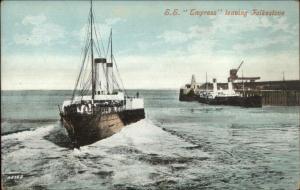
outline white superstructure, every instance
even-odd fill
[[[233,86],[231,81],[228,82],[228,89],[218,89],[217,84],[217,83],[216,79],[213,79],[213,90],[211,91],[206,90],[204,91],[200,91],[199,96],[199,97],[204,98],[214,99],[216,97],[227,97],[240,96],[240,94],[234,91]]]
[[[66,107],[71,106],[75,106],[78,113],[91,113],[92,107],[93,104],[93,107],[106,108],[108,107],[114,111],[120,111],[125,109],[126,110],[143,109],[144,107],[144,102],[143,98],[133,97],[125,97],[124,93],[122,92],[118,92],[117,94],[113,94],[109,95],[107,94],[95,95],[94,100],[93,100],[91,95],[87,96],[76,96],[73,101],[71,100],[66,100],[63,102],[62,109],[64,111]]]

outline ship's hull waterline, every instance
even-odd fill
[[[109,137],[114,134],[120,131],[125,126],[138,121],[145,118],[145,114],[144,109],[136,109],[134,110],[126,110],[118,112],[97,114],[78,114],[76,113],[67,115],[61,114],[61,118],[63,125],[67,131],[70,139],[72,142],[74,147],[78,147],[91,144],[102,139]]]
[[[262,97],[260,96],[255,96],[243,97],[237,96],[234,96],[230,97],[216,97],[213,99],[206,98],[202,97],[198,97],[198,101],[201,103],[212,105],[227,105],[232,106],[251,107],[262,107]]]
[[[185,101],[189,102],[193,101],[197,101],[198,97],[192,90],[192,93],[185,94],[183,91],[183,89],[180,89],[179,97],[179,101]]]

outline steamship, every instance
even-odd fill
[[[82,54],[82,64],[71,98],[63,102],[62,106],[59,106],[59,113],[63,124],[74,147],[78,148],[85,145],[91,144],[97,141],[108,137],[118,132],[127,125],[138,121],[145,118],[144,105],[143,99],[139,97],[138,91],[135,97],[129,97],[123,86],[116,62],[113,54],[112,29],[110,32],[110,36],[108,40],[107,49],[104,49],[103,41],[99,38],[100,36],[96,29],[94,18],[93,4],[91,0],[89,17],[86,32],[85,45]],[[102,42],[101,47],[99,42]],[[98,57],[95,56],[97,53]]]
[[[251,107],[262,107],[262,96],[258,95],[245,96],[244,94],[237,92],[233,89],[233,86],[231,80],[228,81],[228,89],[218,89],[216,79],[213,79],[213,90],[208,90],[208,89],[200,91],[197,100],[201,103],[203,103],[213,105],[228,105],[232,106]]]

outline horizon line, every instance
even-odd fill
[[[73,89],[1,89],[1,91],[51,91],[49,90],[56,91],[73,91]],[[177,90],[180,88],[130,88],[128,89],[127,89],[124,91],[129,90]]]

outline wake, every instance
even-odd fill
[[[41,127],[36,128],[38,129],[28,131],[16,132],[14,133],[1,136],[2,141],[10,140],[14,139],[22,141],[28,139],[36,139],[41,138],[50,133],[57,125],[56,124],[52,124],[50,125],[45,126]]]

